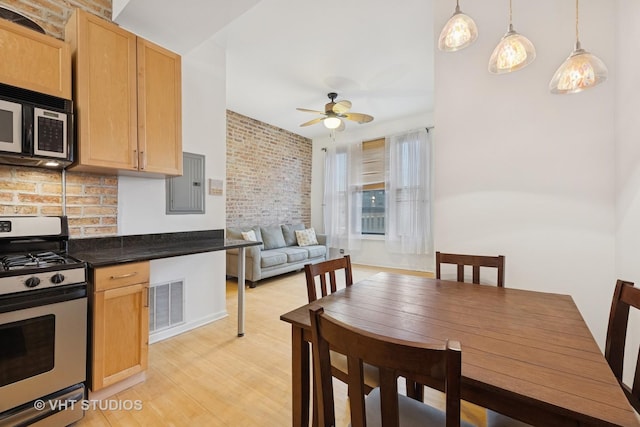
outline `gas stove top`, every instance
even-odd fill
[[[68,226],[66,217],[0,217],[0,295],[6,295],[18,292],[24,292],[75,284],[86,283],[86,264],[68,255],[66,249],[68,238]]]
[[[64,254],[57,253],[50,251],[45,252],[27,253],[21,254],[7,255],[0,257],[0,264],[4,271],[20,270],[30,268],[38,268],[56,265],[60,265],[77,262],[78,261],[68,257]]]

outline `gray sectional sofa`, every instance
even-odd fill
[[[304,224],[295,224],[291,225],[257,226],[237,228],[226,228],[226,239],[243,239],[242,233],[253,230],[257,241],[262,241],[262,245],[245,248],[246,261],[245,266],[246,279],[253,289],[259,280],[285,273],[302,269],[306,263],[316,263],[326,260],[328,251],[326,245],[326,235],[316,234],[317,244],[302,246],[298,245],[295,230],[305,230]],[[237,277],[238,249],[226,250],[226,276]]]

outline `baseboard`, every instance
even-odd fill
[[[165,340],[191,330],[219,320],[229,316],[226,310],[221,312],[212,314],[171,328],[157,332],[149,336],[149,344],[151,344]]]

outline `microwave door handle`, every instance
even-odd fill
[[[22,154],[30,154],[34,152],[34,122],[33,107],[25,106],[23,110],[23,125],[24,139],[22,145]]]

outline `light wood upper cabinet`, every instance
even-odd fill
[[[113,23],[81,10],[76,10],[66,25],[66,38],[70,41],[73,54],[74,79],[78,148],[77,162],[70,169],[109,173],[135,171],[159,175],[182,175],[181,76],[181,59],[179,55],[151,43],[119,27]]]
[[[70,100],[72,96],[71,69],[71,52],[69,44],[49,36],[37,32],[6,20],[0,19],[0,49],[2,56],[0,63],[0,81],[3,83]]]
[[[141,38],[137,39],[138,91],[138,117],[145,120],[138,120],[138,144],[141,160],[140,169],[147,172],[162,173],[173,175],[182,175],[181,111],[181,56]]]
[[[148,303],[149,281],[149,262],[141,262],[94,269],[93,280],[92,309],[91,388],[94,392],[128,378],[147,369],[148,360],[149,308]]]

